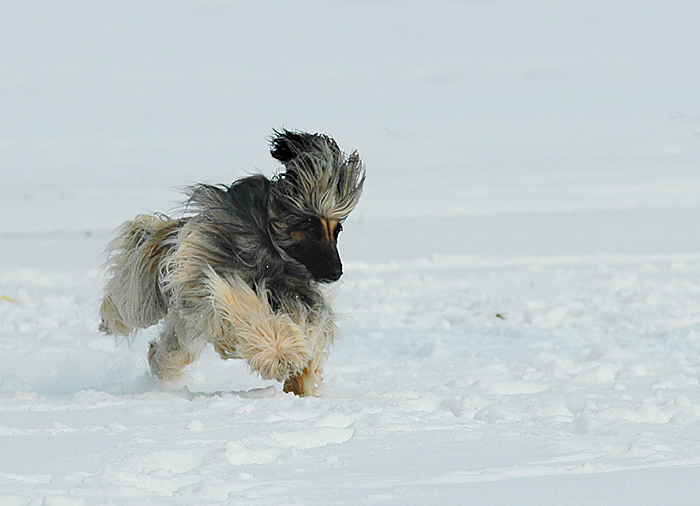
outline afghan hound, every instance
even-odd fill
[[[181,217],[172,219],[162,215],[141,215],[124,223],[107,249],[107,279],[100,311],[100,331],[128,337],[163,320],[160,336],[149,344],[148,361],[153,375],[165,380],[179,379],[184,368],[196,359],[208,342],[223,359],[242,358],[263,378],[284,382],[283,390],[302,396],[317,395],[322,384],[322,371],[328,348],[338,333],[333,312],[321,285],[339,280],[343,270],[336,242],[343,222],[359,202],[366,173],[357,151],[345,155],[331,136],[284,130],[273,132],[270,154],[284,165],[284,171],[271,179],[257,174],[237,180],[229,186],[200,184],[187,189],[188,199]]]

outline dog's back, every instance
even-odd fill
[[[100,330],[109,334],[129,336],[139,329],[147,328],[157,323],[166,316],[168,307],[166,298],[162,292],[160,279],[164,261],[174,246],[176,237],[186,219],[174,220],[163,217],[142,214],[123,224],[118,235],[107,247],[108,258],[107,265],[109,271],[110,279],[106,287],[100,313],[101,317]]]

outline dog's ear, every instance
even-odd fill
[[[302,151],[303,140],[302,136],[307,136],[311,134],[290,131],[285,129],[281,131],[274,130],[274,134],[270,143],[270,152],[273,157],[283,163],[287,163],[296,157],[299,152]]]
[[[309,153],[320,152],[326,149],[330,149],[335,154],[340,154],[340,150],[334,140],[328,136],[320,134],[314,134],[284,129],[280,131],[275,130],[270,143],[270,153],[276,159],[285,164],[295,159],[301,153]]]

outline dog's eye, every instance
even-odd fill
[[[315,217],[309,217],[301,223],[299,228],[314,232],[318,231],[321,226],[320,220]]]

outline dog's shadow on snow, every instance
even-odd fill
[[[199,398],[236,397],[244,399],[260,399],[291,395],[283,392],[273,385],[252,388],[247,390],[219,390],[211,391],[204,389],[200,390],[187,385],[185,380],[173,383],[160,380],[149,373],[145,373],[128,385],[121,382],[104,384],[99,390],[114,395],[149,395],[162,393],[189,400]]]

